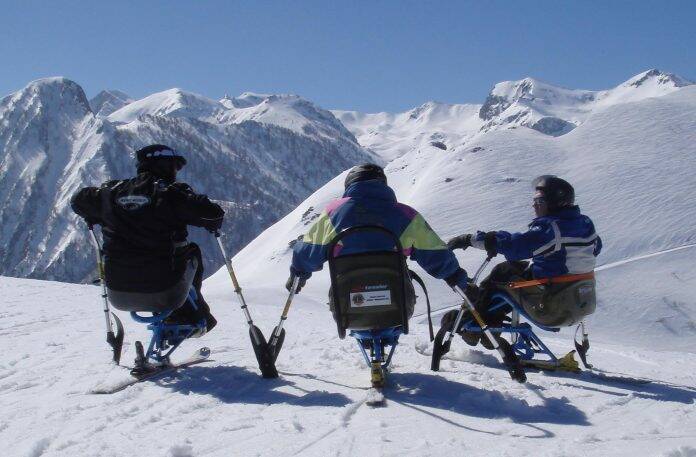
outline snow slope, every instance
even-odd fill
[[[606,264],[693,243],[696,238],[696,209],[690,196],[696,195],[696,181],[692,176],[696,163],[696,86],[687,86],[672,94],[614,106],[593,114],[569,134],[559,137],[548,136],[527,128],[493,131],[469,142],[465,148],[452,151],[429,146],[413,150],[390,162],[386,169],[389,181],[400,200],[417,208],[443,238],[478,230],[497,230],[522,231],[533,217],[530,182],[538,174],[555,173],[575,184],[578,205],[593,218],[605,245],[598,263]],[[600,276],[600,309],[610,310],[609,314],[599,313],[590,320],[591,325],[602,329],[605,340],[625,344],[633,344],[648,336],[657,348],[694,346],[693,322],[687,319],[663,332],[677,313],[671,303],[680,303],[691,320],[696,316],[696,300],[688,300],[680,291],[646,293],[656,283],[674,283],[669,274],[657,267],[654,274],[650,269],[643,270],[642,275],[627,275],[614,282]],[[270,286],[286,277],[291,254],[290,242],[303,234],[329,201],[341,195],[344,174],[334,179],[248,245],[234,259],[243,267],[240,276],[243,282]],[[452,298],[444,283],[427,278],[435,301],[451,302]],[[469,250],[459,255],[463,266],[472,273],[482,260],[481,251]],[[318,292],[328,290],[328,274],[316,274],[307,287]],[[623,316],[632,316],[637,322],[625,333]],[[670,267],[687,269],[688,253],[686,257]],[[213,284],[224,280],[225,272],[220,270],[211,280]]]
[[[0,445],[8,457],[145,455],[169,457],[250,455],[259,456],[375,456],[498,455],[521,456],[693,456],[696,452],[696,337],[688,352],[654,350],[646,339],[640,347],[606,343],[601,332],[594,331],[590,360],[602,368],[656,380],[650,385],[633,385],[583,376],[531,373],[525,386],[511,382],[495,356],[455,340],[438,373],[430,372],[428,332],[420,317],[412,321],[412,333],[402,338],[394,360],[386,408],[374,409],[363,404],[370,378],[353,340],[339,340],[325,302],[325,291],[310,287],[296,298],[287,323],[287,339],[277,362],[282,377],[266,381],[259,376],[245,324],[230,284],[217,277],[207,283],[205,293],[221,323],[208,336],[184,343],[177,356],[182,358],[202,344],[212,347],[212,361],[159,380],[140,384],[110,396],[91,395],[86,392],[128,377],[125,369],[111,365],[103,334],[98,287],[0,277],[0,290],[4,304],[0,319]],[[696,281],[689,261],[694,255],[693,248],[677,260],[673,252],[623,265],[634,270],[612,269],[622,281],[659,263],[661,273],[675,273],[682,288],[691,291],[688,304],[692,313]],[[262,287],[246,280],[242,285],[254,319],[267,335],[276,323],[285,294],[277,277],[274,287]],[[122,315],[127,330],[124,363],[133,359],[133,341],[146,338],[144,328]],[[546,343],[559,352],[571,349],[570,335],[546,337]],[[650,289],[653,294],[670,293],[671,284]],[[420,302],[415,313],[424,311]]]

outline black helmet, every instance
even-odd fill
[[[533,188],[542,193],[545,200],[550,211],[554,211],[565,207],[569,207],[574,205],[575,194],[574,189],[568,182],[554,175],[542,175],[533,180]]]
[[[140,149],[136,153],[137,164],[139,169],[143,166],[153,162],[159,159],[175,160],[177,164],[177,169],[180,170],[187,163],[185,158],[168,146],[159,144],[153,144]]]
[[[352,184],[359,181],[378,180],[386,185],[387,181],[383,168],[378,165],[370,163],[366,163],[354,167],[350,170],[346,177],[344,185],[346,189]]]

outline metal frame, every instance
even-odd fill
[[[174,310],[170,310],[162,313],[153,313],[151,317],[141,316],[135,312],[130,312],[131,318],[137,322],[148,324],[147,329],[153,332],[145,357],[145,362],[153,361],[154,363],[159,365],[169,363],[169,356],[179,347],[182,342],[198,331],[202,331],[206,329],[206,323],[204,318],[197,325],[183,324],[167,324],[163,322],[172,314]],[[187,301],[191,301],[195,305],[197,297],[195,290],[191,288],[188,294]]]
[[[559,332],[561,328],[549,327],[537,324],[511,296],[505,292],[500,291],[493,294],[490,301],[494,304],[489,309],[489,311],[494,311],[506,306],[510,306],[512,310],[513,319],[511,324],[505,325],[498,327],[489,327],[489,330],[495,333],[505,333],[510,334],[513,343],[512,347],[516,354],[523,360],[533,360],[536,355],[540,354],[548,356],[550,362],[557,363],[558,359],[555,355],[542,341],[535,333],[529,323],[519,323],[519,316],[524,317],[540,329],[551,332]],[[478,333],[482,332],[481,328],[472,320],[466,322],[463,328],[465,332]]]
[[[350,336],[355,337],[357,341],[368,367],[371,367],[373,362],[379,362],[384,371],[388,369],[391,363],[392,357],[398,344],[398,339],[402,332],[399,327],[391,327],[386,329],[370,330],[351,331]],[[369,357],[364,344],[365,340],[371,342],[370,354]],[[386,358],[384,358],[384,346],[391,346]]]

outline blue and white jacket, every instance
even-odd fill
[[[534,278],[543,278],[571,274],[587,273],[594,270],[596,263],[596,256],[601,252],[602,244],[600,237],[596,233],[592,219],[580,213],[579,206],[573,206],[533,220],[529,225],[529,230],[522,233],[511,233],[504,231],[497,231],[495,236],[497,252],[510,261],[532,259],[532,270]],[[472,247],[483,248],[483,232],[478,232],[472,240]]]

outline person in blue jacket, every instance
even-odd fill
[[[601,252],[602,243],[590,218],[582,214],[575,202],[575,191],[567,181],[552,175],[543,175],[533,181],[534,190],[533,207],[536,215],[526,232],[512,233],[506,231],[478,232],[474,234],[463,234],[452,239],[447,243],[450,249],[473,247],[487,251],[489,258],[501,253],[507,260],[496,266],[488,277],[482,282],[479,291],[470,287],[467,294],[487,319],[487,325],[500,325],[508,309],[494,315],[487,313],[490,296],[495,290],[504,289],[525,309],[534,311],[544,296],[548,297],[555,287],[578,281],[591,279],[594,284],[593,274],[596,256]],[[533,285],[528,287],[510,288],[510,282],[540,279],[548,278],[547,284]],[[464,334],[464,340],[475,346],[481,334]],[[443,316],[443,324],[454,320],[457,311]],[[531,258],[531,262],[523,261]]]
[[[460,267],[455,256],[419,213],[414,209],[397,201],[394,191],[388,186],[384,171],[380,166],[368,163],[352,168],[344,182],[345,191],[342,198],[330,202],[310,230],[294,244],[290,275],[286,287],[289,291],[296,276],[301,279],[295,292],[299,292],[313,272],[321,270],[328,257],[327,247],[343,229],[361,225],[379,225],[389,230],[399,238],[404,255],[414,260],[427,272],[436,278],[446,280],[450,286],[458,285],[463,288],[467,286],[468,277],[465,270]],[[384,234],[372,233],[359,233],[342,240],[340,255],[389,249],[393,247],[393,243]],[[408,315],[412,316],[415,297],[411,286]]]

